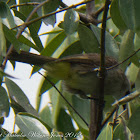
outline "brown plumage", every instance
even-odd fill
[[[63,80],[63,89],[69,92],[86,96],[86,95],[91,94],[98,93],[99,91],[99,84],[98,71],[95,70],[100,67],[100,55],[96,53],[80,54],[73,55],[64,57],[59,59],[45,56],[38,55],[22,51],[19,55],[17,52],[13,51],[8,57],[8,59],[12,60],[31,64],[39,66],[43,68],[47,71],[49,75],[60,80]],[[119,98],[124,95],[125,92],[129,90],[129,82],[127,78],[123,72],[120,68],[117,67],[112,69],[108,70],[105,78],[105,94],[108,95],[112,95],[116,98]],[[114,58],[110,57],[106,57],[105,60],[105,66],[108,68],[112,66],[117,64],[117,62]]]

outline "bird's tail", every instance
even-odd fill
[[[19,51],[21,52],[19,53],[14,50],[14,51],[11,52],[8,56],[8,60],[11,60],[21,62],[35,65],[40,66],[44,65],[45,64],[53,61],[57,59],[51,57],[39,55],[23,51]]]

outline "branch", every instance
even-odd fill
[[[136,98],[140,96],[140,89],[139,89],[134,92],[124,97],[112,104],[112,106],[121,105],[125,104]]]
[[[135,55],[137,53],[140,51],[140,48],[138,49],[132,54],[124,60],[121,62],[115,65],[108,68],[106,68],[106,70],[110,70],[117,67],[125,62]]]
[[[104,87],[105,71],[106,71],[105,68],[105,42],[106,26],[107,16],[109,8],[110,2],[110,0],[106,0],[105,3],[104,11],[103,16],[103,21],[101,31],[101,57],[100,72],[99,71],[100,78],[99,76],[100,80],[100,88],[99,99],[98,118],[99,116],[98,121],[98,129],[97,127],[98,135],[101,129],[101,127],[103,116],[103,112],[104,96]]]
[[[31,3],[33,2],[27,2],[29,3],[16,4],[15,6],[15,4],[9,7],[12,8],[10,9],[22,6],[35,5],[39,5],[41,3],[35,2]]]
[[[103,16],[103,20],[101,32],[101,61],[99,75],[100,75],[99,77],[100,85],[99,89],[100,87],[100,92],[95,94],[97,95],[95,96],[99,97],[99,102],[95,101],[96,100],[91,100],[91,104],[90,125],[90,139],[92,140],[96,140],[96,139],[100,132],[102,127],[103,110],[104,100],[104,86],[105,70],[105,37],[106,25],[107,15],[110,3],[110,0],[106,0],[104,10]],[[91,96],[93,97],[93,93]]]
[[[64,11],[67,10],[74,8],[76,8],[76,7],[81,5],[86,4],[92,1],[93,0],[88,0],[88,1],[77,3],[79,4],[72,5],[68,7],[60,9],[60,10],[52,12],[43,16],[37,18],[27,22],[27,21],[23,24],[20,25],[13,28],[12,29],[18,28],[19,27],[25,24],[26,26],[26,27],[33,23],[43,19],[47,17],[51,16]]]

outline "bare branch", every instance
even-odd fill
[[[10,6],[11,9],[14,8],[22,6],[34,5],[32,6],[36,5],[39,5],[41,3],[35,2],[31,3],[33,2],[29,2],[27,3],[18,4]]]
[[[105,39],[106,25],[107,15],[109,7],[110,1],[108,0],[106,0],[104,9],[103,20],[101,31],[101,60],[99,76],[100,80],[100,92],[98,93],[96,93],[96,95],[99,99],[99,102],[95,101],[96,100],[91,100],[91,104],[90,125],[90,139],[92,140],[96,140],[96,139],[100,132],[102,127],[103,112],[104,102],[104,86],[105,70]],[[92,93],[91,98],[93,95]]]

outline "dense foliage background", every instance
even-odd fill
[[[12,77],[4,72],[3,70],[6,65],[7,61],[5,61],[8,54],[7,50],[13,47],[20,53],[20,50],[30,51],[32,48],[42,55],[56,57],[63,57],[68,55],[77,54],[84,52],[88,53],[93,52],[100,53],[100,38],[103,9],[105,2],[104,0],[95,0],[95,3],[89,8],[84,2],[77,5],[68,6],[61,0],[18,0],[18,4],[16,0],[0,0],[0,61],[3,66],[1,66],[0,75],[0,80],[1,84],[0,91],[0,137],[5,140],[18,139],[28,139],[35,140],[41,139],[45,140],[50,139],[62,139],[64,138],[70,140],[74,138],[89,140],[89,129],[83,121],[63,99],[55,88],[44,78],[40,84],[40,89],[38,92],[36,102],[36,108],[33,108],[25,94],[16,83],[12,81]],[[112,56],[121,62],[133,54],[140,49],[140,14],[140,0],[111,0],[110,4],[107,23],[106,42],[105,41],[106,49],[106,56]],[[133,95],[134,100],[128,101],[128,112],[123,110],[123,108],[120,104],[117,117],[118,120],[116,124],[112,116],[106,123],[97,139],[102,140],[133,139],[138,140],[140,136],[139,129],[140,131],[140,106],[139,97],[135,99]],[[137,52],[135,55],[120,65],[130,81],[134,85],[131,92],[137,94],[134,96],[138,96],[140,92],[140,52]],[[82,99],[74,95],[67,93],[62,93],[69,102],[81,115],[88,124],[90,123],[90,101]],[[9,116],[10,107],[14,109],[15,115],[15,124],[19,127],[20,131],[11,133],[4,129],[3,128],[4,118]],[[47,34],[44,46],[40,40],[40,36],[38,33],[41,26],[42,22],[53,26],[53,30],[47,33],[44,26],[44,34]],[[104,120],[113,107],[111,105],[115,100],[111,97],[105,97]],[[50,104],[46,104],[45,108],[42,110],[39,109],[42,101],[42,94],[47,90],[51,100]],[[61,23],[56,24],[57,13],[65,10],[64,19]],[[44,72],[44,75],[56,85],[58,89],[62,92],[61,85],[61,81],[58,81],[49,77]],[[34,65],[31,75],[35,74],[41,69],[35,66]],[[10,61],[15,69],[16,65],[15,62]],[[87,16],[85,14],[87,10]]]

